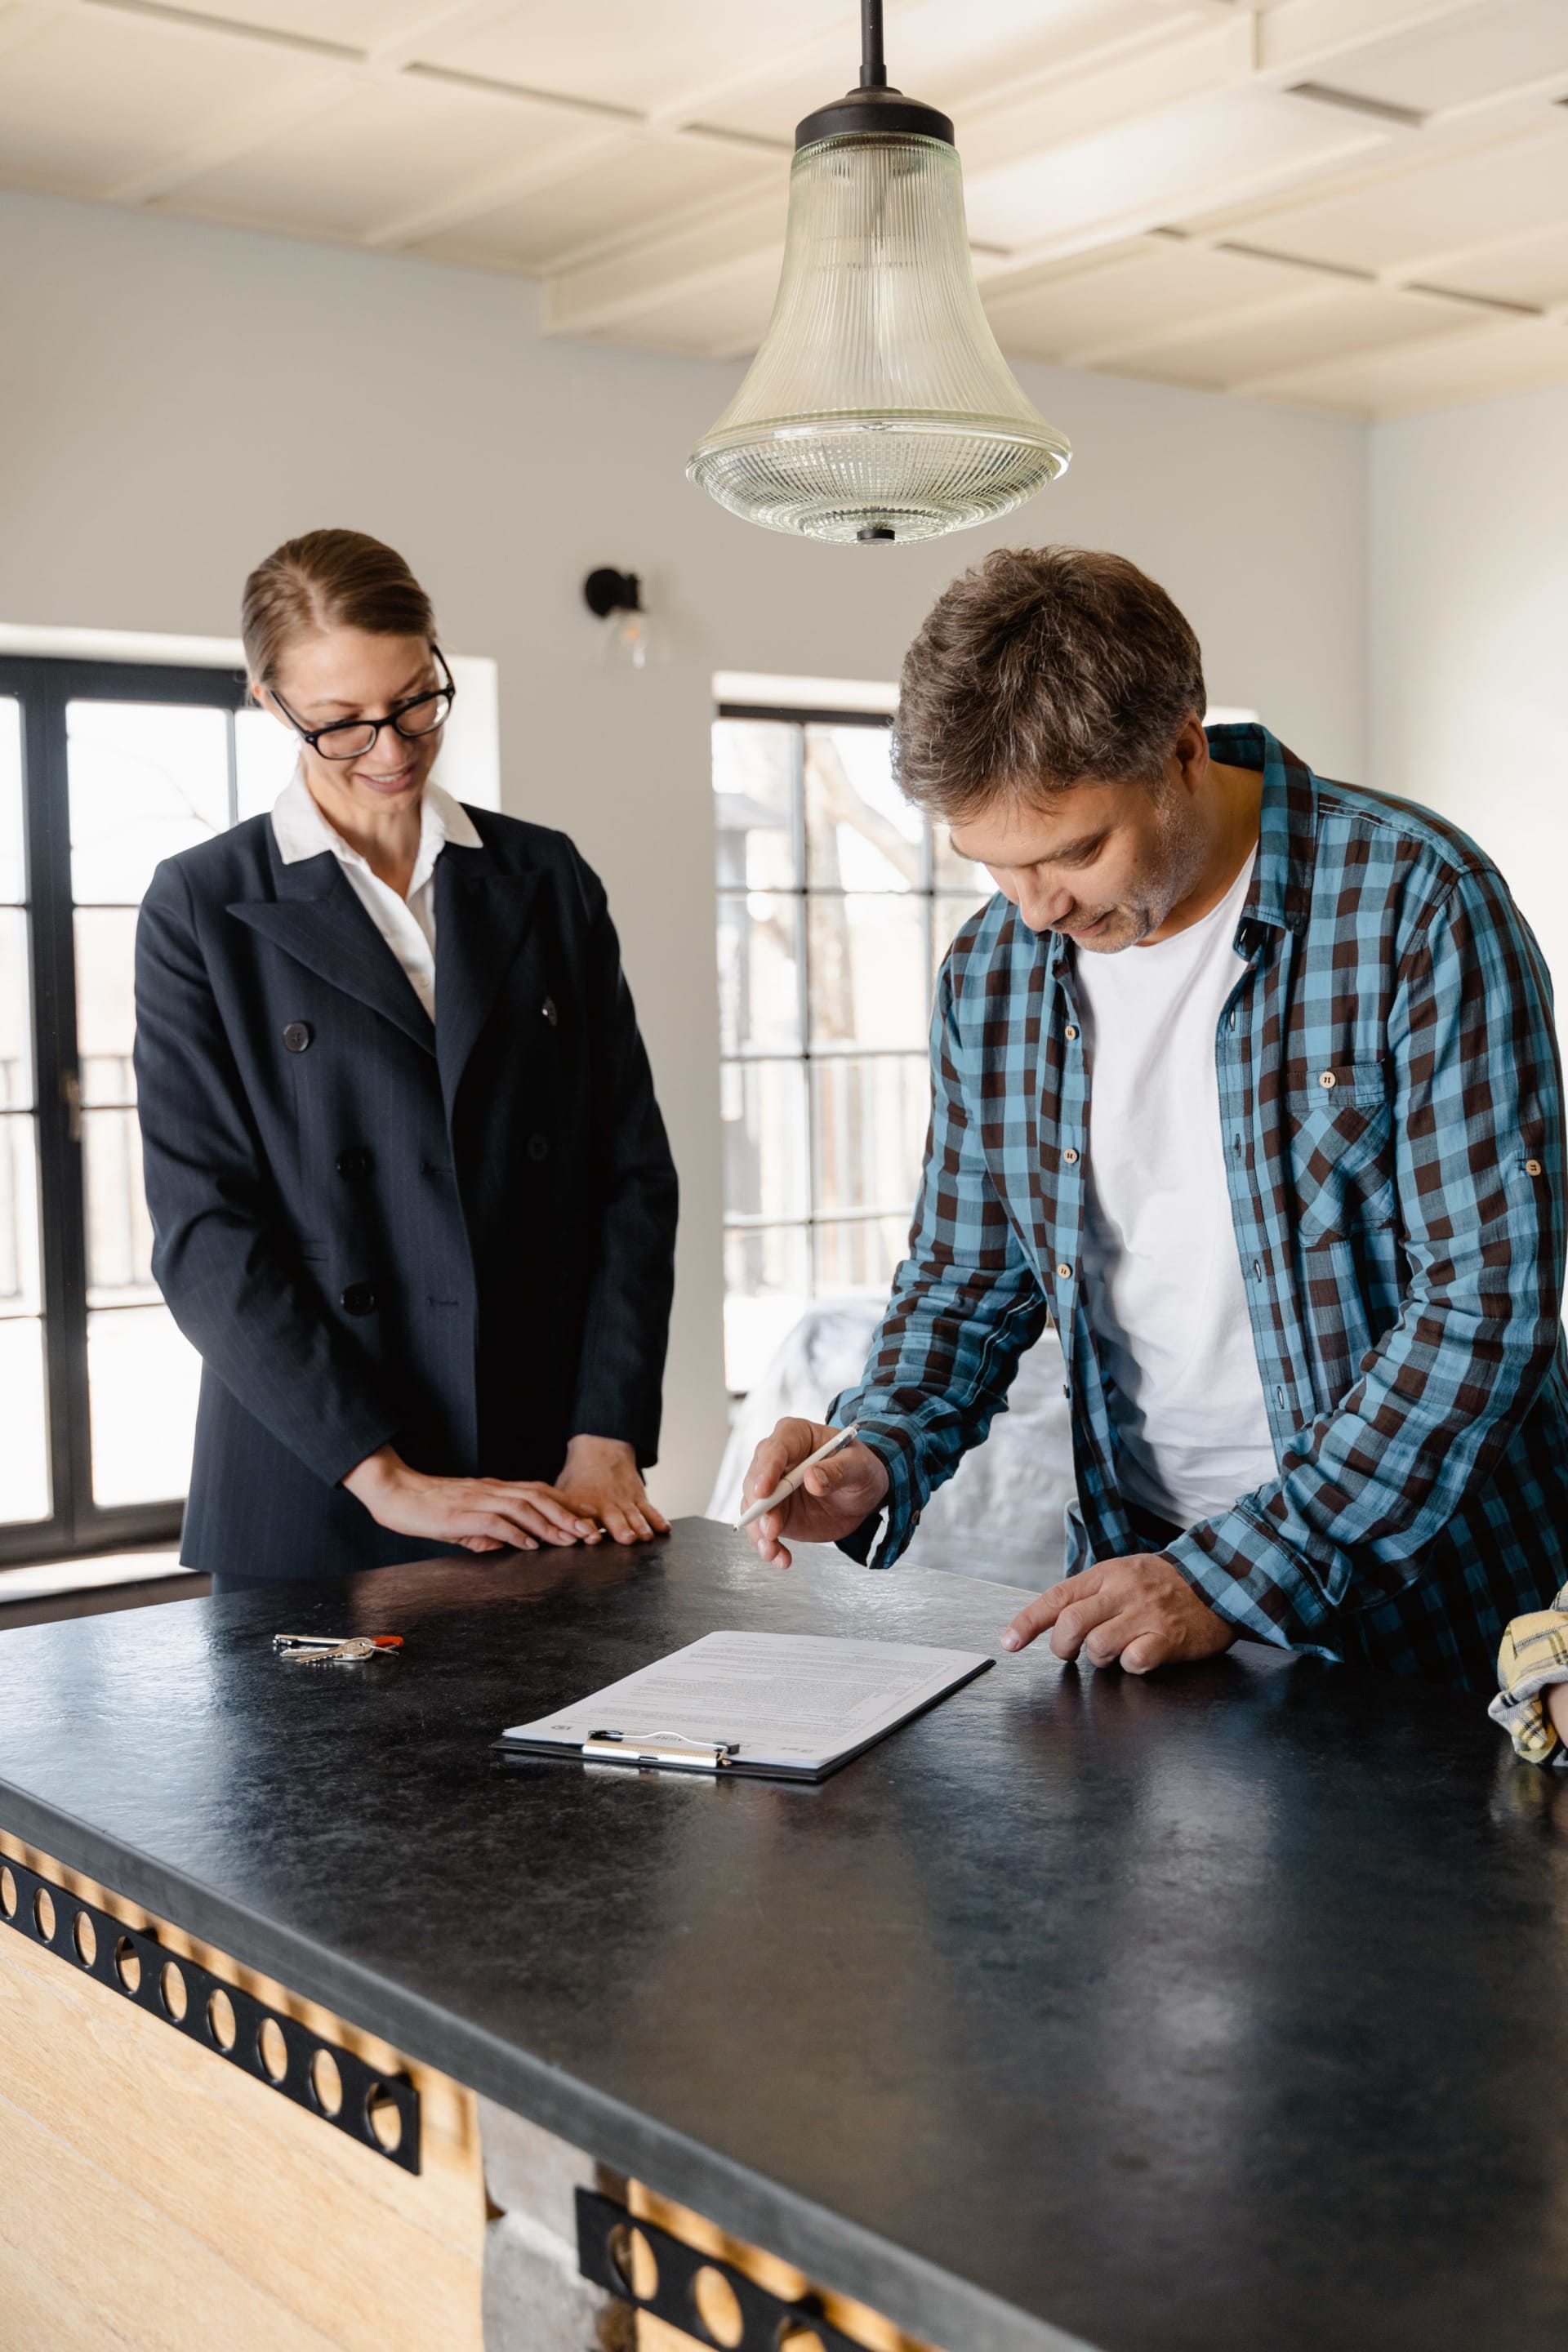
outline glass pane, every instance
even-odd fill
[[[805,1227],[773,1227],[728,1232],[725,1236],[725,1342],[727,1383],[731,1391],[743,1394],[757,1383],[780,1346],[805,1309],[809,1294],[807,1234]]]
[[[0,1524],[42,1520],[50,1515],[43,1336],[41,1322],[31,1319],[0,1322],[0,1411],[6,1439],[0,1450]]]
[[[177,1329],[166,1308],[160,1306],[89,1314],[88,1349],[94,1502],[102,1507],[181,1498],[187,1491],[201,1360]]]
[[[0,697],[0,903],[20,903],[26,897],[24,856],[20,705],[15,698]]]
[[[900,1213],[906,1225],[918,1185],[930,1110],[929,1063],[925,1056],[887,1056],[867,1059],[835,1057],[812,1064],[814,1110],[814,1211],[818,1216],[851,1209],[887,1209]]]
[[[814,1045],[848,1044],[915,1049],[926,1045],[931,995],[927,961],[926,903],[923,898],[858,895],[813,898],[808,902],[811,1030]]]
[[[978,863],[961,857],[952,850],[949,829],[945,824],[932,824],[932,882],[935,889],[989,896],[996,887],[985,867]]]
[[[890,1215],[816,1225],[814,1229],[816,1289],[818,1296],[858,1294],[885,1297],[889,1290],[894,1271],[906,1252],[910,1221],[908,1216]]]
[[[269,811],[280,793],[291,780],[299,764],[300,746],[298,738],[268,711],[252,709],[235,714],[237,819],[241,821]]]
[[[712,756],[717,880],[721,887],[784,888],[798,887],[794,818],[795,777],[800,738],[798,726],[780,722],[722,719],[714,722]]]
[[[725,893],[719,903],[718,940],[721,1049],[727,1055],[744,1051],[785,1052],[800,1049],[796,919],[797,899],[754,891],[743,897]]]
[[[21,908],[0,908],[0,1110],[30,1107],[33,1101],[31,1014],[27,949],[28,917]]]
[[[724,1167],[724,1209],[726,1216],[742,1215],[783,1219],[804,1217],[807,1211],[805,1087],[805,1064],[798,1061],[728,1063],[721,1066],[721,1085]]]
[[[123,1104],[136,1099],[132,1054],[134,1035],[134,943],[138,912],[133,908],[93,908],[79,910],[74,917],[78,998],[78,1042],[84,1104]]]
[[[889,729],[882,727],[813,725],[805,731],[805,782],[808,881],[814,887],[865,891],[906,891],[921,887],[924,852],[924,820],[920,812],[906,802],[891,776]]]
[[[68,767],[74,898],[79,901],[138,903],[160,860],[226,830],[228,824],[227,715],[219,709],[80,701],[68,707]]]
[[[0,1319],[37,1315],[40,1310],[38,1199],[36,1124],[30,1116],[0,1117]],[[0,1432],[7,1426],[0,1420]]]
[[[939,896],[933,901],[932,941],[933,947],[933,971],[939,969],[957,931],[994,893],[989,892],[984,896]]]
[[[151,1272],[152,1228],[144,1201],[140,1127],[135,1109],[85,1111],[82,1120],[89,1296],[90,1307],[110,1307],[158,1298]]]

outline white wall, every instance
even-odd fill
[[[0,194],[0,622],[231,635],[243,572],[282,537],[321,524],[353,524],[400,546],[431,590],[451,644],[500,663],[504,805],[573,832],[608,882],[683,1181],[683,1225],[659,1496],[668,1509],[700,1509],[722,1444],[719,1150],[708,730],[710,674],[719,667],[868,678],[890,676],[932,595],[990,544],[1057,538],[1121,550],[1163,579],[1201,631],[1215,700],[1257,707],[1299,751],[1332,773],[1361,773],[1363,755],[1364,439],[1361,426],[1124,381],[1025,368],[1031,394],[1077,445],[1067,480],[994,530],[911,548],[824,548],[758,532],[721,513],[682,478],[685,451],[727,401],[736,370],[540,338],[531,288],[513,280],[120,212]],[[639,676],[609,671],[578,589],[587,569],[607,562],[640,571],[674,637],[668,666]]]
[[[1568,989],[1568,385],[1373,427],[1370,449],[1373,782],[1443,812],[1476,836],[1498,861],[1552,964],[1560,996]]]

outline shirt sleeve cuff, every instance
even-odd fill
[[[885,1463],[890,1483],[882,1505],[847,1537],[840,1538],[837,1548],[858,1563],[879,1570],[891,1567],[907,1548],[918,1526],[921,1515],[913,1451],[906,1431],[897,1423],[859,1421],[857,1436]]]
[[[1251,1638],[1332,1658],[1339,1654],[1322,1640],[1323,1628],[1332,1612],[1321,1589],[1297,1556],[1241,1507],[1187,1530],[1165,1549],[1165,1554],[1214,1612]]]

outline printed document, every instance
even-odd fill
[[[994,1663],[984,1654],[917,1645],[805,1635],[720,1631],[546,1717],[507,1730],[504,1740],[537,1749],[565,1751],[605,1731],[632,1740],[689,1741],[733,1747],[735,1768],[820,1775],[865,1748]]]

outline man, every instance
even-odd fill
[[[923,1503],[1001,1411],[1018,1359],[1053,1315],[1065,1347],[1077,1475],[1067,1578],[1017,1615],[1003,1640],[1016,1650],[1049,1629],[1057,1654],[1142,1671],[1224,1650],[1240,1634],[1471,1688],[1490,1687],[1501,1629],[1568,1581],[1568,1372],[1561,1340],[1564,1128],[1548,981],[1535,943],[1491,863],[1462,834],[1417,807],[1319,779],[1262,726],[1202,728],[1205,698],[1197,639],[1165,593],[1121,558],[1053,548],[995,553],[942,596],[905,661],[897,735],[900,781],[1000,890],[960,931],[941,976],[932,1026],[933,1116],[910,1241],[861,1384],[831,1410],[860,1435],[752,1530],[761,1558],[788,1565],[787,1539],[836,1540],[854,1557],[889,1565],[909,1541]],[[746,1496],[767,1494],[829,1431],[786,1420],[754,1455]]]

